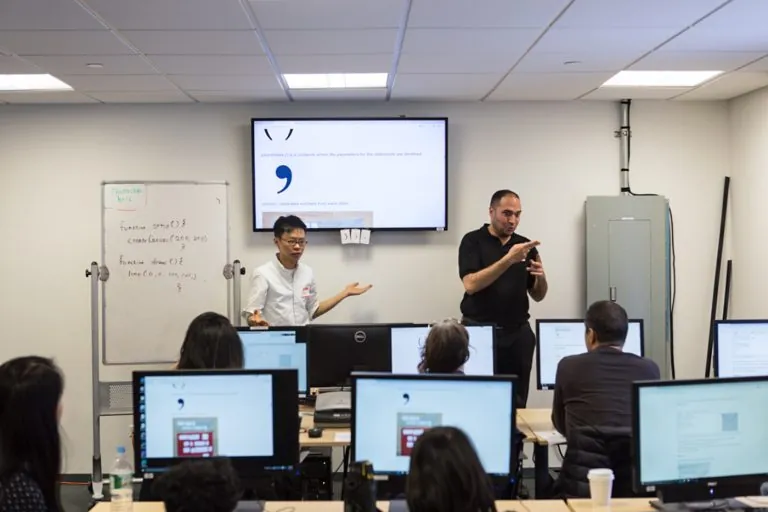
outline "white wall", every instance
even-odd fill
[[[66,473],[89,473],[91,449],[89,287],[82,271],[99,255],[100,181],[112,179],[226,179],[231,183],[232,255],[251,267],[271,257],[271,237],[251,234],[249,117],[256,116],[293,115],[447,115],[450,119],[450,231],[439,234],[374,234],[372,247],[340,247],[337,234],[313,234],[305,259],[316,269],[321,296],[335,293],[352,280],[375,283],[368,295],[347,301],[326,317],[326,321],[428,321],[458,314],[462,288],[457,273],[457,247],[462,234],[484,223],[490,194],[498,188],[511,188],[522,194],[524,210],[520,233],[542,240],[541,252],[551,285],[548,299],[532,308],[533,317],[569,317],[584,314],[583,200],[587,195],[616,194],[619,186],[619,144],[612,134],[619,124],[618,106],[608,102],[570,103],[414,104],[193,105],[1,107],[0,112],[0,321],[0,360],[31,353],[54,356],[67,374],[64,426],[68,436]],[[701,376],[703,369],[722,180],[729,171],[728,106],[724,103],[634,103],[633,108],[632,188],[636,191],[668,195],[675,215],[678,266],[677,339],[678,376]],[[116,444],[126,442],[128,418],[109,418],[103,421],[103,456],[109,460]],[[127,379],[127,369],[106,368],[102,380]],[[550,394],[533,391],[532,406],[549,406]]]
[[[731,318],[766,318],[768,314],[765,301],[765,292],[768,281],[768,245],[764,242],[768,228],[768,203],[766,199],[768,190],[768,89],[763,89],[731,101],[731,144],[733,176],[731,186],[731,207],[733,251],[735,256],[733,264],[732,305]]]

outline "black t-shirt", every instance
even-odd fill
[[[535,284],[535,278],[527,270],[530,261],[535,259],[539,253],[534,247],[528,254],[526,261],[513,264],[491,285],[472,295],[465,293],[461,303],[461,314],[468,320],[485,323],[494,323],[502,327],[514,328],[527,322],[529,318],[529,302],[527,292]],[[468,233],[463,237],[459,249],[459,274],[461,278],[486,268],[498,261],[510,250],[513,245],[530,241],[515,232],[503,246],[501,240],[490,233],[486,224],[479,229]]]

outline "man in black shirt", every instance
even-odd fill
[[[546,295],[548,287],[540,256],[536,247],[540,242],[530,240],[516,233],[522,211],[520,197],[512,190],[499,190],[492,195],[489,209],[490,223],[464,235],[459,248],[459,273],[466,291],[460,305],[464,323],[493,323],[497,325],[495,360],[496,373],[518,375],[517,396],[518,407],[526,407],[529,383],[536,340],[528,322],[529,316],[529,295],[535,301],[540,302]]]
[[[631,407],[632,382],[643,380],[657,380],[661,377],[659,368],[654,361],[622,351],[628,330],[627,312],[619,305],[610,301],[599,301],[589,307],[585,319],[586,329],[585,340],[587,348],[586,353],[563,358],[558,365],[552,409],[552,422],[556,429],[567,438],[571,432],[580,427],[630,427],[632,414]]]

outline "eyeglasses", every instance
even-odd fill
[[[308,242],[307,241],[306,239],[282,239],[280,240],[290,246],[298,246],[302,247],[306,246]]]

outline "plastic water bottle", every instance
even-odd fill
[[[133,508],[133,468],[126,456],[126,448],[120,445],[117,449],[117,455],[114,464],[110,473],[110,494],[111,498],[110,509],[111,512],[132,512]]]

